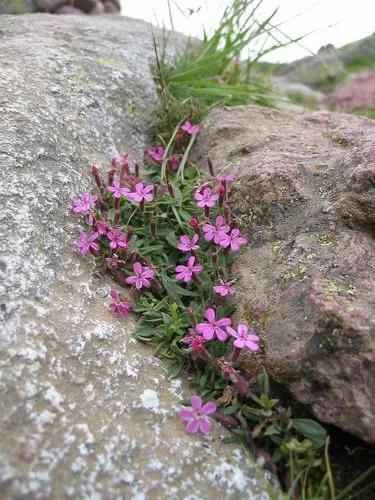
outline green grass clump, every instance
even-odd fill
[[[157,62],[155,66],[155,78],[161,99],[160,104],[155,111],[151,128],[151,136],[165,138],[170,136],[176,124],[186,118],[198,124],[211,108],[219,106],[233,106],[251,103],[266,106],[273,105],[273,93],[259,70],[254,72],[261,57],[278,48],[294,42],[289,37],[285,43],[276,39],[272,34],[276,27],[272,22],[277,10],[261,22],[256,19],[262,0],[234,0],[225,11],[218,27],[210,38],[205,34],[202,43],[190,43],[187,49],[172,62],[163,55],[159,55],[155,45]],[[253,56],[245,61],[240,60],[248,46],[255,47],[258,43],[259,49]],[[268,39],[274,40],[273,45],[265,49],[265,44]]]

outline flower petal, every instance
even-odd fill
[[[211,424],[207,418],[203,418],[198,421],[200,431],[205,434],[209,434],[211,431]]]
[[[211,414],[215,412],[217,408],[217,405],[213,402],[209,401],[211,402],[207,402],[202,408],[201,412],[204,414]]]
[[[197,411],[200,411],[202,407],[202,400],[200,396],[198,395],[192,395],[190,399],[192,406],[193,409]]]
[[[135,264],[134,262],[133,268],[135,273],[137,274],[141,274],[142,272],[142,266],[140,262],[136,262]]]
[[[192,409],[185,408],[180,410],[179,415],[182,420],[190,420],[194,417],[194,413],[192,410]]]
[[[208,308],[207,310],[206,308],[204,315],[207,320],[211,323],[215,321],[215,310],[212,308]]]
[[[199,423],[197,419],[192,419],[194,420],[190,420],[190,421],[186,426],[185,428],[186,432],[191,433],[195,433],[198,431]]]

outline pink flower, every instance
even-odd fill
[[[189,121],[186,121],[181,127],[182,131],[183,130],[190,135],[197,135],[200,131],[200,126],[191,124]]]
[[[128,248],[128,245],[126,241],[126,237],[124,233],[118,228],[113,229],[107,233],[107,237],[110,241],[109,247],[114,250],[118,248],[121,250]]]
[[[219,246],[226,248],[230,245],[231,251],[235,252],[239,250],[240,246],[247,243],[246,239],[240,235],[240,230],[236,228],[231,230],[230,234],[221,233],[220,236]]]
[[[75,248],[81,249],[80,250],[81,255],[86,255],[90,250],[97,251],[99,250],[99,246],[95,241],[99,236],[99,232],[95,232],[90,235],[83,231],[81,231],[80,234],[80,240],[74,243]]]
[[[125,282],[130,285],[135,284],[137,289],[141,289],[143,287],[148,288],[152,287],[149,279],[154,277],[155,271],[151,268],[146,266],[142,266],[140,262],[135,262],[133,266],[134,276],[129,276],[131,277],[126,278]]]
[[[223,297],[228,295],[229,293],[230,295],[234,293],[232,289],[230,284],[226,282],[221,281],[219,286],[214,287],[215,292]]]
[[[130,191],[129,189],[125,187],[121,187],[120,181],[118,180],[114,180],[112,186],[108,186],[107,189],[108,191],[113,193],[114,198],[121,198],[121,196],[126,196],[128,195]]]
[[[108,227],[108,223],[105,221],[100,220],[96,221],[96,227],[99,234],[99,235],[103,235],[106,234]]]
[[[193,395],[190,399],[192,407],[182,409],[179,414],[181,419],[188,422],[185,428],[186,432],[191,433],[195,433],[199,430],[205,434],[209,434],[211,431],[211,424],[207,416],[216,412],[217,406],[214,402],[208,402],[202,406],[202,401],[201,397],[197,395]]]
[[[194,235],[191,240],[187,235],[182,235],[180,238],[180,244],[176,247],[180,250],[185,252],[198,250],[200,247],[196,244],[199,238],[199,234],[194,234]]]
[[[181,159],[180,155],[174,154],[175,155],[171,155],[168,159],[168,166],[171,172],[176,171],[177,171],[180,164]]]
[[[154,188],[154,186],[152,185],[148,185],[144,186],[143,183],[136,183],[135,186],[135,192],[129,192],[127,195],[128,198],[135,202],[141,203],[143,200],[151,202],[153,199],[153,195],[148,193],[152,192]]]
[[[115,268],[118,266],[119,260],[118,255],[114,254],[109,257],[105,259],[107,263],[110,267]]]
[[[194,199],[198,201],[197,206],[201,208],[208,207],[213,207],[216,203],[219,197],[219,195],[215,194],[212,193],[212,189],[210,187],[206,187],[203,189],[203,193],[201,193],[201,189],[198,189],[194,195]]]
[[[198,265],[194,265],[195,259],[195,257],[191,256],[188,260],[188,265],[186,266],[181,265],[177,266],[176,265],[175,271],[177,272],[176,279],[180,281],[181,280],[185,281],[186,283],[190,282],[193,276],[193,274],[202,271],[203,267],[204,266]]]
[[[180,341],[187,344],[193,349],[193,351],[197,352],[203,349],[204,347],[204,342],[207,342],[206,341],[203,337],[193,330],[189,330],[190,335],[185,337]]]
[[[225,341],[228,336],[226,332],[223,328],[231,324],[231,318],[223,318],[216,320],[216,314],[214,308],[209,308],[205,311],[204,315],[208,322],[209,323],[201,323],[197,324],[196,329],[197,332],[203,335],[206,340],[210,340],[216,335],[220,341]]]
[[[73,210],[76,213],[81,213],[86,214],[90,213],[91,209],[91,208],[97,200],[99,198],[96,196],[90,195],[89,193],[86,192],[82,193],[81,198],[74,199],[72,200]]]
[[[215,179],[216,180],[220,182],[227,182],[234,181],[235,177],[234,175],[224,175],[222,176],[216,176]]]
[[[163,161],[165,153],[165,149],[161,146],[154,146],[150,145],[147,151],[147,155],[156,162],[158,162],[158,163]]]
[[[109,310],[116,313],[121,317],[124,317],[128,315],[131,309],[131,305],[130,301],[122,301],[120,295],[115,289],[111,289],[110,291],[110,295],[113,300],[113,302],[109,304]]]
[[[118,157],[114,157],[111,162],[112,164],[112,166],[117,167],[128,166],[130,160],[129,155],[130,154],[125,154],[125,155]]]
[[[204,223],[202,227],[203,232],[205,233],[204,237],[205,241],[209,241],[213,240],[218,245],[223,235],[231,229],[226,225],[225,220],[223,216],[220,215],[216,217],[215,226],[210,223]]]
[[[250,334],[247,325],[242,324],[238,324],[237,331],[232,328],[233,327],[227,326],[227,332],[235,338],[234,345],[239,348],[243,348],[245,347],[254,352],[259,351],[259,338],[252,329]]]

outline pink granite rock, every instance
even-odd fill
[[[327,95],[324,102],[329,106],[340,111],[350,112],[360,110],[367,110],[375,108],[375,71],[369,71],[355,74],[350,80]]]
[[[235,296],[238,318],[256,324],[264,343],[263,364],[274,378],[287,386],[297,399],[308,406],[319,419],[336,425],[370,442],[375,442],[375,358],[374,347],[375,325],[375,245],[373,234],[375,207],[375,121],[355,116],[326,112],[317,112],[310,115],[298,116],[254,106],[214,110],[205,120],[198,146],[199,154],[210,153],[219,172],[227,170],[236,175],[230,199],[238,221],[250,243],[234,267],[238,277]]]

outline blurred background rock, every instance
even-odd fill
[[[0,14],[22,14],[38,12],[45,12],[57,14],[70,14],[83,15],[88,14],[93,15],[119,13],[121,8],[119,0],[0,0]]]

